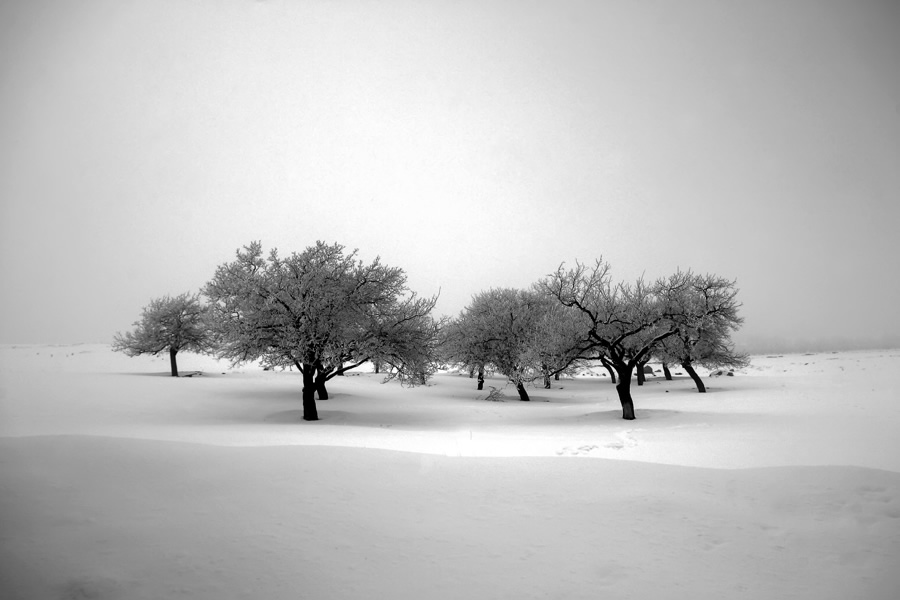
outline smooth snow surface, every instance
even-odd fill
[[[710,393],[698,394],[689,378],[649,377],[646,386],[633,388],[638,419],[623,422],[614,388],[600,370],[531,390],[532,403],[519,402],[513,388],[506,389],[504,402],[485,401],[489,386],[503,387],[501,378],[489,378],[484,393],[467,376],[444,372],[425,388],[404,388],[367,372],[330,380],[331,400],[319,402],[320,422],[302,421],[299,374],[248,367],[232,370],[204,356],[179,356],[182,373],[203,372],[193,377],[167,377],[168,359],[123,357],[100,345],[0,347],[0,599],[331,598],[896,598],[900,585],[900,454],[900,350],[755,357],[751,366],[732,377],[705,377]]]

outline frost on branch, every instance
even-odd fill
[[[219,355],[236,363],[257,359],[270,366],[296,366],[303,376],[304,420],[318,420],[315,394],[323,400],[328,398],[325,382],[372,359],[390,365],[405,383],[425,383],[428,377],[436,333],[430,315],[437,298],[421,299],[407,289],[404,270],[384,265],[378,258],[368,264],[356,259],[356,252],[345,253],[343,245],[320,242],[284,259],[273,249],[265,259],[260,242],[254,242],[236,252],[236,260],[220,266],[203,292],[210,299]]]

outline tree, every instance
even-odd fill
[[[477,372],[477,390],[481,391],[484,385],[485,369],[490,361],[490,342],[482,333],[479,325],[473,314],[467,309],[463,310],[457,318],[450,321],[444,329],[441,338],[440,351],[443,360],[449,363],[455,363],[469,371],[471,379]]]
[[[655,353],[665,366],[668,361],[680,364],[691,377],[700,393],[706,393],[706,387],[694,368],[694,364],[708,368],[743,368],[749,363],[747,356],[736,352],[730,338],[732,332],[737,330],[744,321],[737,313],[741,305],[736,299],[738,291],[735,282],[716,275],[695,275],[689,273],[689,284],[685,286],[681,300],[682,305],[678,319],[679,327],[675,335],[663,341]]]
[[[630,389],[633,370],[651,353],[659,342],[677,333],[677,325],[672,319],[675,299],[686,284],[687,276],[680,272],[666,279],[660,279],[649,285],[641,277],[634,284],[612,283],[609,265],[598,259],[592,269],[576,261],[576,267],[566,270],[562,264],[557,271],[540,282],[540,289],[568,309],[582,314],[586,324],[577,347],[580,356],[587,358],[598,358],[612,366],[618,376],[616,387],[625,420],[635,419],[634,407]]]
[[[450,352],[454,361],[483,370],[488,363],[516,386],[521,401],[530,400],[525,384],[535,379],[541,371],[540,353],[534,350],[534,331],[544,313],[543,309],[546,304],[541,296],[533,292],[508,288],[499,288],[480,293],[473,297],[471,304],[462,311],[452,328],[455,335]]]
[[[210,302],[219,356],[236,363],[259,359],[267,366],[296,366],[303,376],[302,401],[305,421],[318,420],[315,395],[327,400],[325,383],[333,377],[356,367],[369,360],[379,360],[393,365],[395,376],[405,383],[423,383],[429,375],[428,366],[437,335],[429,314],[437,298],[419,298],[408,290],[404,270],[383,265],[377,257],[370,265],[357,260],[355,251],[345,255],[343,245],[320,243],[282,259],[275,248],[264,259],[261,243],[255,242],[236,251],[236,260],[219,266],[204,291]]]
[[[209,350],[211,340],[207,322],[205,318],[206,310],[200,303],[198,295],[185,293],[175,297],[166,296],[154,299],[143,309],[141,319],[133,324],[136,328],[130,332],[116,334],[112,346],[112,350],[122,352],[132,357],[144,354],[156,355],[167,350],[170,358],[171,376],[178,377],[176,355],[181,350],[204,352]]]
[[[578,344],[581,334],[585,327],[584,316],[580,313],[568,310],[558,302],[542,293],[538,286],[534,285],[532,293],[537,299],[539,313],[530,332],[524,348],[526,361],[539,366],[545,390],[551,388],[551,378],[558,379],[560,374],[571,373],[587,362],[580,355]]]
[[[377,312],[370,315],[369,329],[363,346],[370,360],[375,363],[377,373],[382,366],[388,368],[387,379],[398,379],[402,384],[425,385],[437,369],[437,361],[442,333],[448,321],[445,317],[436,321],[430,314],[438,298],[420,298],[414,295],[392,303],[388,303]]]

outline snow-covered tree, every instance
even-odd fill
[[[474,319],[468,318],[467,311],[463,310],[457,318],[450,321],[442,331],[440,347],[440,353],[444,362],[456,364],[469,371],[470,377],[478,374],[477,390],[483,390],[485,369],[489,361],[489,346],[487,342],[479,333]]]
[[[436,328],[429,315],[437,298],[421,299],[408,290],[403,269],[383,265],[378,258],[368,265],[356,259],[356,252],[345,254],[343,245],[320,243],[282,259],[274,248],[265,258],[259,241],[236,251],[236,260],[220,266],[203,291],[209,300],[219,356],[235,363],[258,359],[268,366],[296,366],[303,376],[303,407],[305,420],[318,420],[315,398],[327,399],[325,383],[333,377],[375,358],[394,366],[394,375],[406,383],[422,383],[429,375],[430,354],[436,342]]]
[[[690,376],[701,393],[706,391],[704,383],[693,367],[698,365],[708,368],[743,368],[749,363],[747,356],[736,351],[731,340],[731,334],[741,326],[743,320],[737,313],[741,305],[736,299],[738,291],[735,282],[716,275],[697,275],[688,273],[689,283],[684,288],[679,301],[678,332],[660,343],[654,354],[664,363],[676,363],[681,365]]]
[[[598,260],[592,268],[580,263],[570,270],[560,266],[557,271],[540,282],[539,287],[544,293],[555,299],[563,306],[582,315],[585,325],[579,344],[579,352],[586,358],[603,358],[615,371],[618,376],[616,388],[623,411],[623,418],[629,420],[635,419],[634,407],[630,389],[632,374],[636,366],[643,363],[659,342],[677,333],[678,327],[672,319],[673,302],[687,282],[687,276],[680,272],[649,285],[641,278],[632,284],[611,282],[609,263]]]
[[[378,366],[378,370],[387,368],[387,379],[394,379],[413,385],[424,385],[437,369],[440,342],[447,319],[435,319],[430,315],[437,298],[419,298],[414,294],[393,303],[387,303],[370,314],[368,329],[362,345],[370,360]]]
[[[567,373],[572,373],[587,362],[583,357],[579,342],[585,328],[585,318],[583,314],[569,310],[556,301],[541,292],[539,286],[535,286],[532,293],[538,302],[537,307],[539,313],[525,345],[525,361],[539,366],[544,388],[548,390],[551,386],[551,378]]]
[[[529,397],[524,385],[541,375],[541,353],[534,348],[536,330],[545,313],[546,301],[536,292],[506,288],[498,288],[479,293],[462,312],[451,329],[458,336],[452,340],[451,355],[454,361],[476,368],[482,368],[489,364],[516,386],[521,401],[528,401]]]
[[[179,351],[207,352],[210,348],[210,335],[205,316],[206,309],[201,305],[198,295],[185,293],[174,297],[166,296],[154,299],[143,309],[141,319],[135,322],[133,331],[115,334],[112,346],[112,350],[122,352],[132,357],[144,354],[157,355],[168,350],[170,360],[171,375],[177,378],[178,372],[176,356]]]

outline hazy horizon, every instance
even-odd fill
[[[0,304],[0,343],[109,342],[117,331],[127,331],[151,298],[198,290],[239,247],[255,240],[289,254],[323,239],[406,270],[411,288],[422,295],[441,294],[436,312],[455,316],[481,289],[527,286],[565,263],[606,258],[618,280],[662,276],[681,268],[737,279],[745,324],[735,341],[757,353],[900,346],[900,235],[900,3],[891,1],[689,2],[426,2],[138,1],[92,0],[78,3],[0,2],[0,267],[4,290]]]

